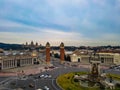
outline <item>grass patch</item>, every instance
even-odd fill
[[[120,80],[120,75],[114,74],[107,74],[107,77],[111,77],[116,80]]]
[[[80,86],[79,82],[76,81],[75,83],[74,79],[74,75],[84,75],[89,73],[83,72],[72,72],[70,73],[69,73],[61,75],[57,78],[57,82],[63,89],[64,90],[100,90],[99,87],[89,87],[91,88]],[[115,80],[119,80],[120,82],[120,75],[112,74],[107,74],[107,77],[111,77]],[[120,90],[120,86],[119,88],[117,86],[117,88],[113,90]],[[109,90],[111,89],[107,89],[105,90]]]

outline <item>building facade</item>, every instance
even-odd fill
[[[100,57],[100,60],[102,64],[114,64],[119,65],[120,63],[120,54],[118,53],[98,53]]]
[[[109,65],[115,65],[113,64],[118,65],[120,65],[120,53],[104,53],[106,52],[102,53],[104,52],[100,53],[102,52],[98,52],[95,54],[96,53],[89,51],[91,52],[87,51],[88,52],[85,51],[77,50],[75,51],[70,55],[71,61],[72,62],[89,63],[92,62],[98,62],[102,64]]]
[[[35,56],[33,56],[29,54],[25,54],[21,55],[20,54],[18,55],[8,55],[0,56],[0,70],[2,70],[7,69],[20,67],[34,64],[35,60],[36,62],[38,58]]]
[[[72,62],[76,62],[85,63],[89,63],[91,61],[89,60],[91,51],[83,50],[76,50],[70,55],[71,61]]]

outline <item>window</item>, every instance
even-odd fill
[[[104,63],[104,58],[102,56],[101,61],[101,63]]]
[[[78,58],[78,62],[80,62],[80,58]]]

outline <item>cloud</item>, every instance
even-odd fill
[[[30,26],[19,23],[8,21],[4,20],[0,21],[3,22],[0,26],[1,29],[2,29],[1,27],[4,27],[4,30],[3,30],[0,31],[0,41],[4,42],[15,43],[23,43],[27,41],[29,41],[29,42],[34,39],[39,42],[40,40],[43,44],[44,43],[48,41],[50,41],[54,45],[58,42],[63,42],[63,41],[67,42],[71,41],[71,42],[75,40],[77,38],[75,37],[80,37],[80,34],[73,32],[67,32],[60,30],[55,29],[43,28]],[[27,32],[28,31],[26,34],[24,30],[25,28]],[[21,29],[23,30],[19,31],[21,27]],[[12,29],[17,28],[14,30]],[[5,26],[6,27],[8,28],[6,29]],[[16,33],[15,31],[16,29]]]
[[[119,27],[120,29],[120,11],[120,0],[110,0],[112,1],[106,0],[101,0],[103,1],[95,0],[52,0],[54,1],[48,0],[30,0],[32,1],[26,0],[1,0],[0,3],[0,41],[14,42],[21,43],[35,39],[35,41],[40,41],[44,43],[47,41],[49,41],[53,43],[53,45],[63,41],[68,45],[90,45],[115,44],[111,42],[117,42],[120,34]]]
[[[116,40],[120,41],[119,38],[119,34],[107,33],[104,34],[100,36],[104,39],[111,40]]]

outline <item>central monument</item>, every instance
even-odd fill
[[[91,64],[91,69],[90,67],[91,71],[90,69],[90,74],[88,74],[88,80],[90,81],[99,82],[100,80],[100,66],[99,68],[100,63],[96,62],[91,62],[90,66]]]

